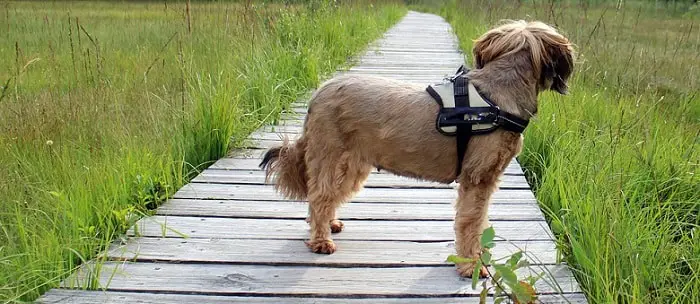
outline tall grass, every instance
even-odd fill
[[[143,214],[153,209],[182,185],[197,171],[223,155],[261,124],[274,121],[282,110],[372,41],[404,14],[405,9],[398,5],[374,3],[334,4],[319,0],[303,5],[245,3],[187,4],[183,2],[110,3],[106,2],[61,2],[46,1],[33,3],[0,2],[0,162],[0,302],[30,300],[54,286],[80,263],[91,258]]]
[[[502,19],[537,19],[556,26],[575,43],[578,54],[575,76],[570,82],[570,95],[564,97],[549,93],[540,96],[538,117],[525,132],[525,149],[519,158],[535,186],[536,195],[546,213],[567,261],[571,264],[591,303],[697,303],[700,296],[700,182],[697,169],[700,164],[700,51],[700,6],[686,3],[588,2],[522,1],[447,1],[440,7],[431,9],[446,17],[453,26],[465,53],[470,53],[472,40]]]

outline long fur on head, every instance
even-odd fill
[[[290,144],[285,140],[282,146],[269,149],[265,154],[259,166],[266,171],[266,181],[270,179],[273,175],[276,176],[274,185],[275,189],[279,191],[288,198],[302,200],[307,197],[307,185],[306,164],[304,159],[305,151],[305,141],[301,139],[294,144]]]
[[[539,21],[527,22],[523,20],[507,20],[501,25],[487,32],[475,41],[473,51],[476,69],[482,68],[490,62],[526,50],[530,52],[534,75],[539,81],[540,88],[553,90],[566,95],[568,87],[567,82],[573,71],[573,63],[574,51],[572,45],[567,38],[560,34],[552,27]]]

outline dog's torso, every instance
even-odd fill
[[[425,86],[408,84],[379,77],[361,76],[340,76],[325,83],[314,95],[309,106],[309,115],[314,119],[308,119],[305,128],[306,136],[314,137],[318,133],[333,127],[342,137],[336,139],[346,150],[361,154],[360,159],[377,167],[399,175],[446,183],[454,182],[457,158],[456,143],[455,137],[443,135],[435,128],[435,119],[440,107],[425,90]],[[490,134],[472,137],[464,164],[478,164],[469,155],[488,153],[496,146],[502,145],[500,138],[505,132],[498,130]],[[475,169],[465,165],[464,170]]]

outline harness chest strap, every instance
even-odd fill
[[[503,111],[489,100],[480,95],[475,86],[463,75],[465,71],[464,67],[460,67],[457,74],[441,84],[429,85],[426,89],[441,107],[436,120],[436,127],[439,132],[448,136],[456,136],[458,158],[456,176],[460,174],[468,143],[472,135],[487,134],[500,127],[513,132],[522,133],[528,125],[528,121],[507,112]]]

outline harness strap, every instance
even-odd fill
[[[439,104],[440,108],[436,120],[436,129],[443,135],[456,137],[457,149],[457,156],[456,177],[461,174],[463,163],[471,136],[490,133],[500,127],[512,132],[522,133],[528,125],[529,121],[502,110],[496,105],[483,96],[473,84],[464,76],[469,70],[462,65],[454,76],[445,79],[444,83],[428,86],[426,89],[430,96]]]
[[[457,125],[456,139],[457,143],[457,155],[458,159],[456,171],[456,176],[460,176],[463,162],[465,156],[468,144],[472,135],[472,125],[466,124]],[[454,80],[454,95],[456,108],[466,108],[470,107],[467,83],[467,79],[464,77],[456,77]]]

